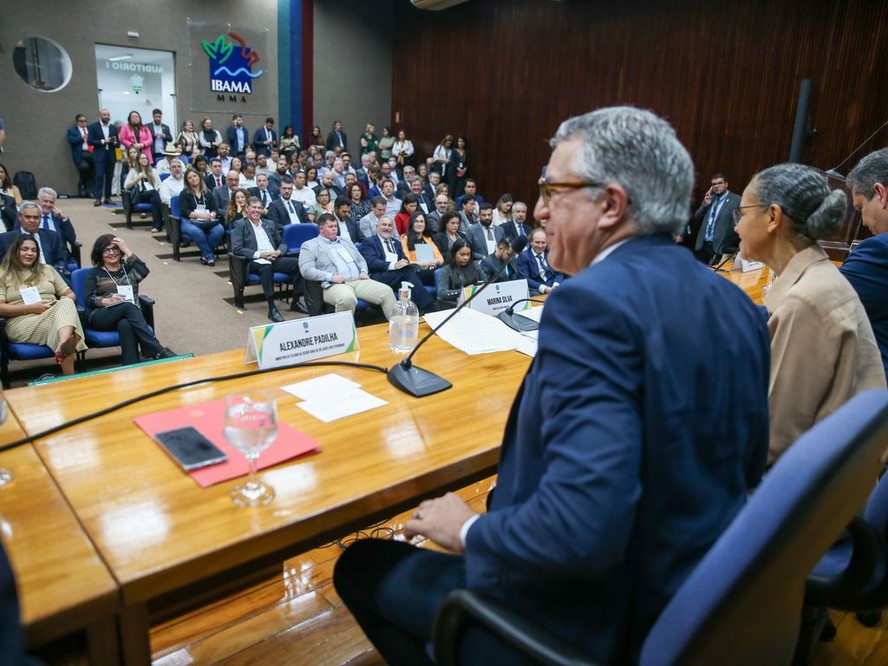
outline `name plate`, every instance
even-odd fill
[[[733,264],[731,270],[742,270],[744,273],[760,269],[764,267],[764,263],[759,261],[751,261],[744,259],[739,252],[736,256]]]
[[[293,320],[275,324],[256,326],[249,329],[244,362],[258,361],[260,369],[286,366],[356,350],[360,348],[352,312],[340,312],[327,315]]]
[[[503,282],[498,282],[491,285],[468,305],[468,308],[490,315],[495,316],[508,308],[517,300],[529,298],[527,279],[519,279]],[[463,288],[459,300],[460,304],[469,298],[480,288],[477,284]],[[532,304],[528,300],[515,306],[515,311],[527,310]]]

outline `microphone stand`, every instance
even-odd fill
[[[415,397],[422,397],[446,390],[452,387],[452,383],[436,374],[413,365],[412,358],[416,353],[426,342],[430,338],[484,290],[501,276],[507,264],[503,264],[498,271],[489,278],[467,299],[460,305],[436,327],[423,337],[406,358],[389,369],[387,375],[389,382],[398,389]],[[513,242],[512,249],[517,254],[524,250],[527,244],[526,236],[521,236]]]
[[[528,298],[524,298],[515,301],[505,310],[497,314],[497,318],[513,329],[520,332],[531,331],[537,330],[539,326],[538,322],[523,316],[514,314],[515,306],[523,302],[544,303],[545,301],[541,299]]]

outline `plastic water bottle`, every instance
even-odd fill
[[[405,281],[401,286],[399,293],[399,299],[396,303],[394,313],[389,322],[389,339],[390,349],[395,352],[405,354],[410,352],[418,342],[419,314],[417,307],[410,298],[411,294],[412,284]]]

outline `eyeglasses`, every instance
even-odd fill
[[[108,247],[103,250],[102,254],[116,254],[120,252],[120,250],[116,247]]]
[[[548,182],[545,178],[541,178],[538,183],[540,194],[544,206],[548,206],[551,198],[555,194],[561,194],[560,190],[571,190],[580,189],[588,187],[600,187],[604,183],[594,182]]]
[[[758,208],[766,208],[770,206],[770,204],[757,204],[753,205],[739,206],[733,210],[732,214],[735,224],[738,224],[745,213],[743,212],[745,209]]]

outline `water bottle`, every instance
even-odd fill
[[[399,298],[396,303],[394,313],[389,322],[389,341],[390,349],[394,352],[405,354],[411,352],[418,340],[419,318],[418,308],[410,298],[413,284],[403,281],[399,293]]]

